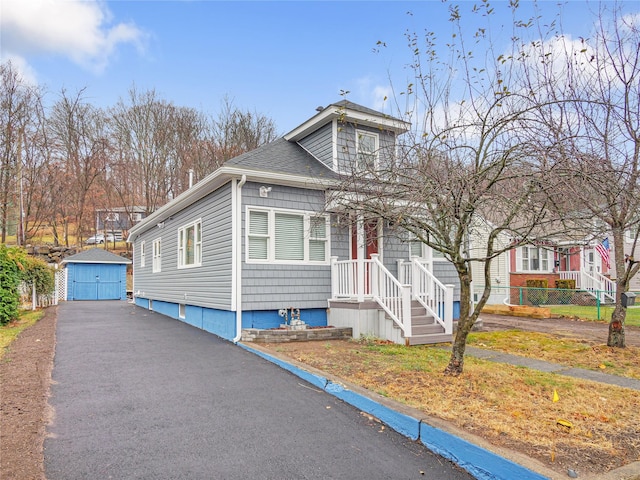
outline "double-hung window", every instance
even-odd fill
[[[519,258],[517,264],[519,268],[518,271],[530,272],[547,272],[551,271],[550,257],[551,257],[549,250],[541,247],[533,246],[524,246],[517,249],[517,254],[519,254]]]
[[[161,271],[161,239],[159,238],[154,240],[152,245],[153,249],[152,256],[153,256],[152,263],[152,269],[153,273]]]
[[[196,267],[202,265],[202,225],[201,220],[198,220],[182,227],[178,231],[178,268],[183,268]]]
[[[145,255],[145,241],[142,241],[140,244],[140,267],[145,267],[146,260]]]
[[[378,134],[356,129],[357,169],[361,171],[372,171],[376,169],[378,161],[379,138]]]
[[[264,262],[293,263],[327,263],[329,259],[329,221],[328,216],[298,211],[248,208],[247,213],[248,218],[246,260],[251,263]]]

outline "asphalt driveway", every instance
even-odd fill
[[[45,472],[48,480],[98,479],[332,479],[471,479],[470,475],[416,443],[380,425],[356,409],[259,357],[215,336],[180,322],[121,301],[65,302],[58,307],[57,342],[50,402],[54,417],[45,442]]]

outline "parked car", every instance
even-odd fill
[[[97,234],[89,238],[84,242],[88,245],[100,244],[104,244],[106,238],[106,241],[109,242],[114,242],[114,236],[111,234],[107,234],[105,238],[105,234]]]

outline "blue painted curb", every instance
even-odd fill
[[[420,440],[427,448],[458,465],[480,480],[508,480],[512,479],[525,480],[548,480],[547,477],[541,475],[489,451],[460,438],[424,423],[420,424]]]
[[[246,345],[238,343],[237,345],[244,349],[257,355],[277,365],[303,379],[309,383],[321,389],[325,390],[328,380],[321,376],[313,374],[290,364],[275,357]]]
[[[402,414],[367,397],[352,391],[339,384],[330,381],[326,386],[325,391],[361,410],[374,416],[401,434],[413,440],[418,440],[420,432],[420,421],[407,415]]]
[[[456,436],[422,422],[421,420],[398,412],[363,395],[356,393],[337,383],[330,381],[324,377],[314,374],[268,354],[244,344],[237,343],[236,345],[269,361],[292,373],[315,386],[359,409],[374,416],[399,433],[413,440],[420,440],[428,449],[453,462],[480,480],[548,480],[548,478]]]

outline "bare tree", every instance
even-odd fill
[[[380,155],[394,160],[361,164],[346,175],[332,200],[382,218],[419,239],[434,250],[442,253],[454,266],[460,283],[460,315],[450,361],[444,373],[451,375],[462,374],[467,337],[489,297],[491,290],[490,264],[497,255],[524,243],[552,236],[565,228],[548,206],[553,203],[552,175],[525,129],[540,129],[537,112],[542,106],[530,97],[518,58],[518,44],[513,42],[514,51],[508,55],[494,52],[489,29],[484,23],[470,35],[458,6],[452,5],[450,10],[453,33],[447,44],[447,58],[439,58],[436,35],[428,32],[423,36],[408,34],[407,39],[412,52],[411,80],[404,91],[395,94],[396,110],[414,125],[414,129],[404,137],[397,156]],[[478,302],[472,305],[472,265],[480,265],[484,270],[484,289]],[[512,37],[527,33],[529,22],[518,21],[518,5],[512,2],[514,31]],[[475,19],[492,17],[492,7],[485,3],[470,15]],[[486,54],[483,58],[474,58],[473,49]],[[465,44],[469,36],[474,46]],[[400,99],[407,99],[404,106],[399,105]]]
[[[170,103],[159,98],[154,90],[139,92],[133,86],[129,92],[128,101],[121,99],[111,111],[112,134],[122,168],[128,169],[128,175],[132,180],[133,196],[138,204],[144,205],[149,214],[167,202],[172,196],[173,185],[176,175],[172,173],[178,163],[175,147],[175,131],[173,123],[176,117],[176,108]]]
[[[5,244],[10,218],[10,213],[14,212],[14,219],[19,245],[24,240],[23,221],[22,214],[24,209],[21,203],[22,171],[24,139],[28,128],[31,128],[39,96],[39,91],[25,82],[9,61],[0,65],[0,221],[1,241]]]
[[[226,161],[240,154],[250,151],[274,140],[278,137],[277,129],[274,121],[267,116],[254,111],[243,110],[236,106],[229,97],[224,97],[221,103],[221,108],[217,115],[211,119],[207,136],[203,142],[199,144],[199,154],[193,168],[197,179],[201,179],[206,175],[212,172]]]
[[[596,27],[592,38],[575,39],[561,34],[548,41],[529,45],[530,55],[539,61],[527,65],[528,74],[532,93],[541,102],[548,102],[548,108],[541,111],[545,129],[541,131],[538,140],[556,165],[559,187],[572,200],[567,206],[572,209],[568,214],[580,212],[592,219],[582,227],[591,230],[593,236],[600,241],[604,236],[612,239],[615,262],[616,286],[616,305],[610,322],[607,344],[614,347],[624,347],[626,309],[621,300],[621,295],[629,290],[630,281],[640,268],[640,264],[633,259],[640,226],[640,24],[637,16],[624,15],[619,4],[608,10],[604,4],[594,17]],[[635,240],[628,255],[624,255],[625,235],[627,231],[633,232]]]
[[[53,146],[53,155],[64,176],[59,179],[63,195],[57,199],[57,209],[65,220],[65,241],[68,245],[68,227],[69,205],[72,209],[77,237],[81,242],[85,227],[84,222],[87,213],[91,211],[91,201],[97,192],[92,191],[97,179],[105,172],[108,147],[105,117],[103,113],[85,101],[82,90],[70,97],[63,89],[59,101],[54,105],[48,122]]]

